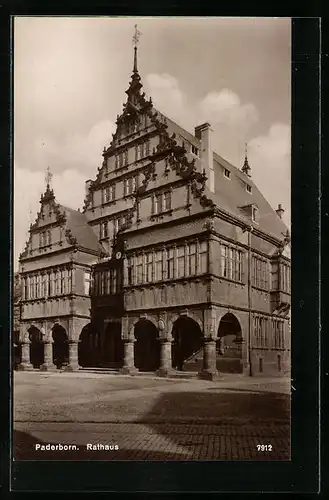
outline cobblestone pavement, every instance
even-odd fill
[[[237,376],[225,377],[218,382],[160,379],[153,377],[125,377],[88,374],[58,374],[21,373],[15,374],[14,405],[14,456],[16,460],[27,459],[40,460],[290,460],[290,398],[288,381],[273,379],[254,380]],[[35,450],[37,445],[75,445],[77,449],[69,451],[51,450]],[[87,443],[100,448],[106,444],[109,448],[117,445],[118,450],[87,450]],[[266,445],[261,451],[256,445]]]

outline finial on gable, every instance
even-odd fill
[[[241,170],[247,175],[250,177],[251,168],[248,162],[248,154],[247,143],[245,143],[245,156],[244,163]]]
[[[132,40],[133,40],[134,48],[134,56],[133,73],[138,73],[137,62],[137,47],[141,33],[138,29],[138,28],[137,24],[134,25],[135,31]]]
[[[48,191],[51,187],[51,182],[53,175],[50,170],[50,169],[49,165],[48,165],[45,177],[45,180],[47,189]]]

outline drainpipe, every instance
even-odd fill
[[[247,227],[248,233],[248,324],[249,322],[248,329],[248,355],[249,371],[249,375],[252,376],[252,370],[251,349],[251,334],[252,320],[251,316],[252,298],[252,294],[251,271],[252,264],[251,241],[251,234],[253,230],[252,226]]]

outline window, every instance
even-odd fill
[[[119,218],[114,218],[112,222],[113,222],[113,231],[115,235],[118,232],[119,228]]]
[[[178,278],[186,276],[185,275],[185,247],[183,246],[181,246],[177,248],[177,276]]]
[[[189,244],[187,247],[187,251],[188,257],[187,263],[188,267],[187,272],[188,275],[195,275],[196,273],[196,245],[194,242],[193,244]]]
[[[108,221],[104,221],[106,222],[102,222],[100,226],[100,239],[103,239],[108,238]]]
[[[199,273],[206,273],[208,270],[208,246],[207,241],[204,241],[200,243],[199,254]]]
[[[230,174],[231,174],[229,170],[225,168],[224,169],[224,175],[226,178],[230,178]]]
[[[111,184],[113,185],[106,187],[103,191],[103,203],[106,203],[111,202],[115,200],[115,184]]]
[[[136,269],[136,276],[137,284],[142,284],[143,280],[143,255],[139,255],[137,258]]]
[[[153,280],[153,254],[151,253],[147,253],[146,256],[146,281],[148,282],[152,282]]]
[[[227,246],[221,245],[221,276],[222,276],[226,278],[228,277],[228,248]]]
[[[250,185],[248,184],[246,184],[246,190],[248,193],[252,193],[252,189]]]
[[[137,184],[137,178],[136,176],[132,176],[124,179],[124,196],[127,196],[132,194],[136,190]]]
[[[65,290],[65,277],[64,270],[61,270],[60,273],[60,293],[63,294],[64,294]]]
[[[162,280],[163,276],[163,262],[162,251],[157,251],[155,254],[155,281],[159,281]]]
[[[267,261],[258,257],[254,256],[252,260],[252,285],[258,288],[267,290],[269,285],[269,270]]]
[[[242,280],[242,252],[236,249],[222,244],[221,246],[220,259],[220,272],[222,277],[241,282]]]
[[[161,193],[156,194],[153,199],[153,213],[155,214],[159,214],[165,211],[171,210],[171,193],[172,192],[168,191],[167,192]]]
[[[266,348],[268,345],[268,318],[256,316],[254,319],[255,344],[255,347],[262,348]]]
[[[23,297],[24,299],[28,299],[29,297],[29,287],[28,278],[24,278],[23,282],[24,284],[24,292]]]
[[[164,210],[171,210],[171,193],[172,192],[168,191],[164,193]]]
[[[128,285],[132,285],[134,280],[133,279],[133,272],[134,268],[133,263],[133,259],[134,258],[130,257],[127,262],[127,277]]]
[[[282,291],[286,293],[290,293],[290,267],[286,264],[281,264],[280,267],[280,287]]]
[[[169,249],[167,252],[167,277],[168,279],[172,279],[174,276],[174,251],[173,249]]]
[[[47,245],[51,245],[51,231],[48,231],[47,234]]]
[[[144,158],[150,155],[150,142],[148,141],[146,141],[141,143],[137,146],[136,147],[136,160]]]
[[[157,214],[161,213],[163,211],[162,208],[162,194],[157,194],[156,196],[155,194],[155,199],[154,212]]]
[[[257,207],[252,206],[252,219],[254,222],[258,222],[258,211]]]
[[[274,348],[284,348],[284,322],[281,320],[273,320],[273,326]]]
[[[84,291],[85,295],[90,295],[91,289],[91,274],[89,271],[85,271],[84,274]]]
[[[193,145],[191,147],[191,151],[194,155],[198,155],[199,151],[198,148]]]

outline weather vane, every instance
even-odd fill
[[[134,24],[135,32],[132,39],[134,44],[134,47],[137,48],[137,47],[141,33],[138,29],[138,27],[136,23],[135,26]]]
[[[47,188],[50,188],[51,182],[53,175],[50,171],[50,167],[48,165],[47,170],[47,172],[45,178],[47,186]]]
[[[245,144],[245,157],[247,157],[248,151],[247,141]]]

